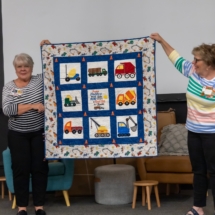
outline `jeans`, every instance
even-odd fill
[[[188,146],[189,154],[193,172],[194,174],[194,179],[193,183],[194,187],[194,206],[201,207],[207,206],[206,205],[206,195],[208,187],[208,176],[207,178],[208,174],[210,178],[210,184],[214,201],[215,203],[215,133],[196,133],[189,131],[188,132]]]
[[[32,190],[33,200],[34,206],[43,206],[45,202],[45,196],[47,184],[48,170],[48,163],[44,159],[44,140],[43,135],[43,129],[35,132],[24,133],[16,132],[18,131],[9,130],[8,135],[8,145],[10,149],[11,154],[13,175],[15,195],[16,195],[17,206],[24,207],[28,206],[29,196],[29,180],[31,174],[32,184]]]

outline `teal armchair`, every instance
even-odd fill
[[[72,159],[62,159],[55,162],[49,162],[49,169],[48,178],[47,191],[62,191],[64,196],[65,201],[67,206],[70,206],[70,202],[69,198],[68,191],[72,185],[74,172],[74,160]],[[14,193],[13,178],[12,170],[11,165],[12,165],[11,161],[11,157],[9,148],[7,148],[7,149],[3,151],[3,162],[5,175],[6,179],[6,183],[8,188],[11,193]],[[14,195],[14,198],[12,206],[13,210],[16,206],[16,199]],[[32,191],[31,186],[31,177],[30,180],[29,191],[31,192]]]

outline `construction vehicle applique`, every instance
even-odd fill
[[[135,70],[135,66],[130,62],[123,62],[121,63],[116,67],[115,72],[115,76],[119,79],[123,78],[121,77],[124,76],[127,80],[130,76],[130,78],[134,78],[136,74]]]
[[[122,106],[124,103],[127,107],[129,104],[134,105],[136,102],[136,92],[133,90],[129,90],[124,94],[118,94],[117,98],[116,103],[117,104],[120,106]]]
[[[99,104],[94,106],[94,110],[104,110],[104,107],[103,107]],[[103,103],[102,105],[104,105]]]
[[[102,126],[92,118],[90,118],[91,122],[91,130],[92,128],[92,121],[95,125],[97,130],[94,136],[97,137],[109,137],[110,135],[110,134],[106,126]]]
[[[74,68],[72,68],[68,73],[67,70],[67,65],[65,65],[65,70],[66,72],[65,77],[65,81],[68,82],[71,80],[74,80],[79,81],[80,79],[80,78],[79,74],[76,73],[76,69]]]
[[[76,106],[76,104],[80,104],[80,103],[75,95],[75,100],[73,100],[71,95],[67,95],[64,100],[64,106],[67,107]]]
[[[128,118],[126,118],[125,122],[118,122],[118,137],[126,137],[130,136],[130,128],[132,132],[136,132],[137,128],[137,124],[130,115]],[[130,127],[129,124],[129,120],[131,120],[133,122],[134,126]]]
[[[72,126],[72,121],[70,121],[66,123],[64,127],[64,131],[67,135],[70,131],[71,132],[74,134],[79,133],[77,134],[81,134],[83,130],[83,127],[81,126]]]
[[[89,68],[88,71],[88,75],[89,77],[98,76],[102,76],[102,75],[106,76],[107,74],[107,70],[103,68],[99,67],[100,68]]]

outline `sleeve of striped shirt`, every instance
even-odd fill
[[[4,85],[2,97],[3,98],[2,105],[3,109],[3,113],[7,116],[14,116],[18,114],[18,104],[13,104],[13,96],[11,94],[11,89],[9,87],[5,86]]]
[[[194,68],[191,62],[186,60],[182,57],[179,54],[176,50],[173,50],[168,57],[169,57],[170,61],[172,62],[179,72],[183,74],[184,76],[189,77],[190,77],[190,76],[194,71],[195,73]]]

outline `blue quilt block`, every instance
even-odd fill
[[[153,156],[157,155],[157,128],[156,115],[155,52],[155,45],[154,41],[147,37],[128,40],[93,42],[44,45],[41,50],[43,67],[44,81],[45,121],[46,158],[50,159],[61,158],[91,158],[130,157]]]

